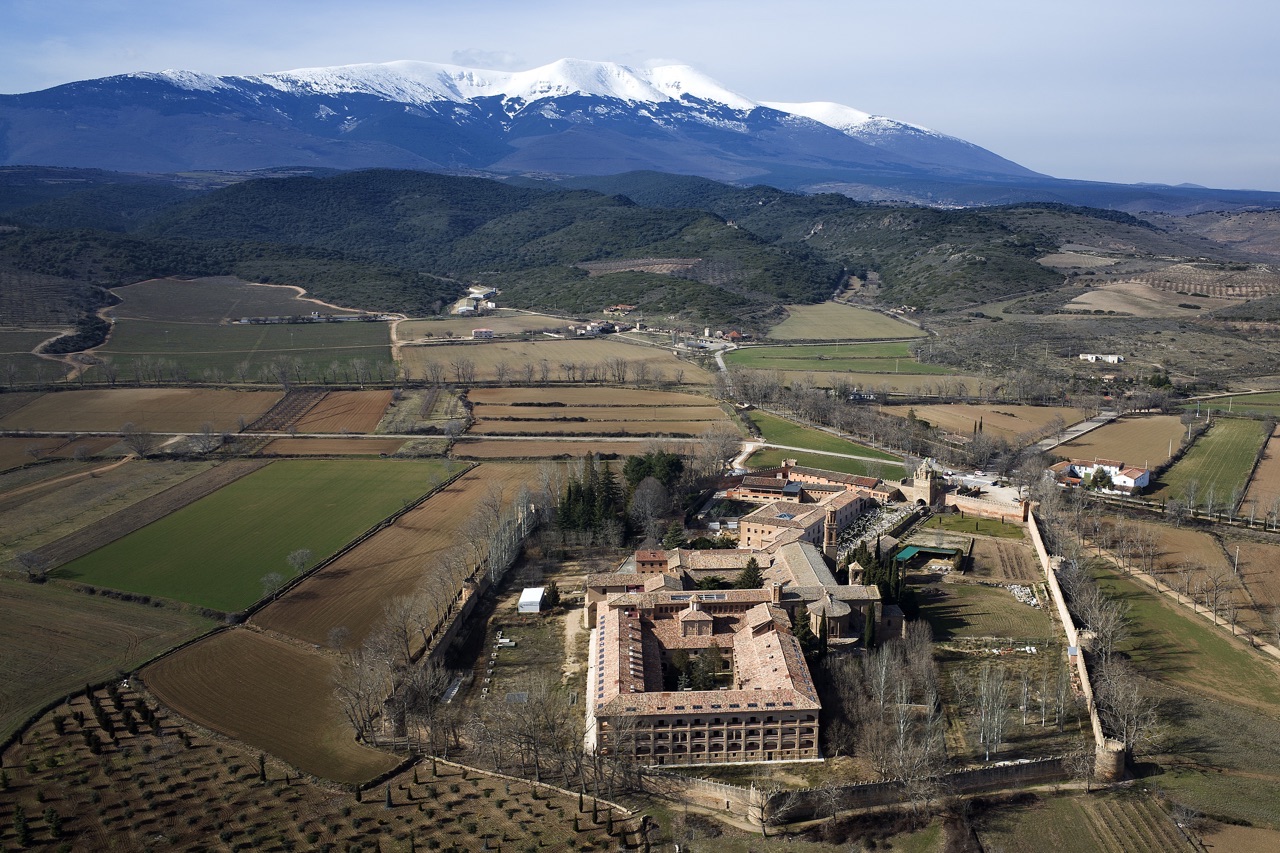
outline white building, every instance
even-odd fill
[[[1079,360],[1086,361],[1092,363],[1102,362],[1112,364],[1118,364],[1125,361],[1124,356],[1117,354],[1087,354],[1083,353],[1078,356]]]
[[[537,587],[535,588],[525,588],[522,593],[518,602],[518,613],[540,613],[545,597],[545,587]]]

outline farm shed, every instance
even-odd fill
[[[518,604],[518,613],[536,613],[540,612],[545,596],[545,587],[537,587],[533,588],[525,588],[522,592]]]

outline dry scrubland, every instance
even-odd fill
[[[498,381],[498,365],[505,364],[509,372],[508,381],[525,381],[524,364],[535,366],[534,379],[541,379],[541,362],[547,362],[548,381],[581,381],[581,370],[599,369],[598,381],[617,385],[610,363],[620,360],[627,364],[627,382],[637,382],[636,365],[646,364],[648,382],[672,382],[678,379],[682,384],[707,385],[711,383],[711,374],[694,364],[679,359],[668,350],[623,342],[607,338],[523,341],[497,341],[400,347],[401,363],[411,376],[419,378],[427,375],[427,365],[434,362],[442,367],[446,379],[452,381],[457,377],[456,364],[467,362],[473,366],[475,381]],[[576,365],[572,375],[562,365]]]
[[[198,432],[205,423],[211,423],[216,431],[235,431],[241,418],[250,423],[269,409],[284,395],[278,391],[240,391],[215,389],[147,388],[118,388],[107,390],[79,390],[42,394],[17,410],[0,417],[0,429],[10,430],[116,432],[128,421],[155,432]]]
[[[363,781],[396,766],[394,756],[357,744],[332,692],[333,657],[246,629],[230,629],[214,635],[181,650],[144,669],[141,674],[146,685],[170,708],[196,723],[270,753],[307,772],[336,781]]]
[[[375,430],[392,400],[392,391],[335,391],[327,393],[319,403],[309,410],[293,426],[300,433],[370,433]]]
[[[0,579],[0,645],[5,651],[0,657],[0,739],[8,735],[30,714],[43,705],[91,681],[112,677],[118,671],[129,671],[160,652],[208,630],[214,623],[195,615],[166,609],[156,609],[78,593],[51,584],[39,585]]]
[[[914,326],[873,311],[838,303],[824,303],[817,305],[798,305],[786,306],[787,318],[769,331],[767,337],[774,340],[868,340],[924,336],[924,332]]]
[[[1170,445],[1176,450],[1186,429],[1175,414],[1125,417],[1096,429],[1073,441],[1061,445],[1054,451],[1064,457],[1089,460],[1100,458],[1123,461],[1129,464],[1154,468],[1164,464],[1169,458]]]
[[[884,413],[906,418],[909,411],[914,411],[916,417],[947,431],[967,435],[972,434],[980,421],[982,433],[1010,440],[1028,434],[1038,433],[1044,429],[1056,418],[1061,418],[1066,426],[1073,425],[1089,416],[1084,410],[1067,407],[1009,405],[936,404],[938,405],[887,406],[882,409]]]

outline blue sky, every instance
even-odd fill
[[[1280,75],[1280,3],[1275,0],[964,0],[815,0],[787,3],[752,0],[648,0],[630,3],[572,0],[487,0],[483,3],[391,0],[271,0],[188,3],[184,0],[0,0],[0,93],[31,91],[76,80],[136,71],[178,68],[221,74],[251,74],[310,66],[417,59],[499,68],[528,68],[568,56],[638,65],[657,60],[686,62],[757,102],[830,100],[959,136],[1041,172],[1061,177],[1122,182],[1197,183],[1214,187],[1280,190]]]

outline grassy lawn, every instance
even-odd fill
[[[1218,629],[1128,578],[1099,567],[1094,572],[1106,591],[1130,606],[1131,622],[1130,639],[1119,649],[1129,655],[1141,671],[1154,678],[1189,689],[1259,708],[1280,715],[1280,669],[1230,639]]]
[[[423,494],[455,470],[456,463],[440,461],[342,460],[299,460],[274,463],[142,529],[57,570],[58,577],[230,611],[240,610],[262,596],[261,577],[271,572],[289,573],[285,557],[295,549],[310,548],[316,561],[331,554],[360,533]]]
[[[1238,491],[1243,494],[1258,451],[1268,436],[1261,422],[1239,419],[1218,419],[1194,444],[1180,460],[1161,477],[1152,496],[1158,499],[1182,498],[1188,494],[1190,488],[1194,485],[1197,503],[1203,506],[1212,488],[1216,506],[1224,505]]]
[[[904,475],[899,466],[890,462],[881,463],[806,452],[765,448],[758,451],[749,458],[748,465],[751,469],[759,469],[780,467],[784,459],[795,459],[799,465],[861,476],[875,476],[885,479],[897,479]]]
[[[1020,524],[1008,523],[1001,520],[969,516],[963,517],[958,514],[949,514],[945,515],[934,515],[922,526],[927,529],[941,529],[949,532],[962,533],[972,533],[1003,538],[1020,539],[1024,538],[1023,528]]]
[[[882,451],[846,440],[820,430],[801,426],[792,422],[758,410],[746,413],[767,442],[792,447],[872,458],[892,462],[901,462],[899,458]]]
[[[770,330],[767,337],[774,340],[835,340],[921,337],[925,333],[918,328],[876,312],[838,303],[824,303],[817,305],[801,305],[787,306],[788,318]]]
[[[811,346],[770,346],[741,348],[725,355],[726,362],[739,367],[799,371],[839,372],[844,371],[891,374],[943,375],[954,373],[952,369],[942,365],[917,362],[910,350],[912,344],[905,342],[837,344]]]
[[[122,378],[132,377],[134,363],[146,360],[154,364],[161,359],[181,367],[193,379],[206,378],[224,381],[261,380],[261,371],[279,357],[302,362],[303,381],[352,381],[343,377],[344,370],[349,373],[352,360],[362,359],[375,379],[379,366],[387,377],[392,371],[388,326],[383,322],[363,322],[256,325],[189,323],[144,319],[122,319],[117,321],[108,342],[97,354],[110,357]],[[335,361],[339,365],[336,371],[328,370]]]
[[[924,587],[928,594],[921,593],[921,614],[932,626],[935,639],[942,640],[965,637],[995,637],[1042,642],[1055,636],[1055,626],[1046,611],[1018,602],[1008,589],[971,584],[938,583]]]

